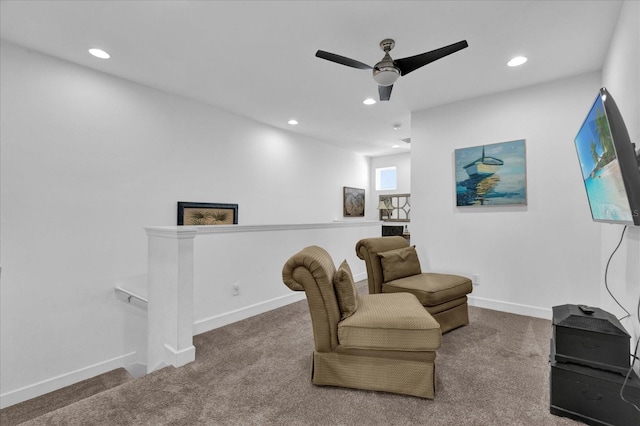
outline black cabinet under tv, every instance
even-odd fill
[[[640,413],[632,405],[620,399],[620,389],[625,386],[623,395],[628,401],[640,406],[640,380],[633,371],[625,384],[625,379],[630,367],[629,359],[630,337],[615,317],[599,308],[592,308],[593,313],[585,313],[576,305],[553,306],[553,335],[551,340],[550,357],[551,366],[550,377],[550,413],[567,417],[593,425],[640,425]]]

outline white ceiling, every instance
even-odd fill
[[[373,156],[407,151],[409,144],[395,150],[389,147],[399,139],[410,137],[410,119],[412,111],[601,69],[622,5],[621,1],[205,1],[24,1],[0,0],[0,37],[19,45],[162,90],[192,98],[259,121]],[[361,102],[366,97],[378,98],[376,85],[369,72],[347,67],[314,57],[318,48],[373,65],[383,57],[378,43],[386,37],[397,41],[391,56],[397,59],[429,51],[465,39],[470,47],[401,77],[394,87],[391,100],[366,107]],[[100,60],[87,54],[88,47],[100,47],[111,53],[112,59]],[[506,62],[514,55],[526,55],[530,60],[520,68],[506,68]],[[295,117],[301,124],[292,128],[286,122]],[[403,124],[399,131],[391,129],[394,123]]]

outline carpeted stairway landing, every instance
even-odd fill
[[[35,398],[0,410],[0,425],[5,426],[9,426],[16,425],[41,416],[45,414],[70,405],[76,402],[121,385],[134,379],[123,367],[103,374]]]

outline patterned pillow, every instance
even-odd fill
[[[421,268],[415,247],[414,246],[413,246],[392,250],[386,252],[378,253],[380,258],[383,272],[384,282],[387,282],[406,277],[421,274]]]
[[[333,282],[341,314],[341,319],[344,319],[352,315],[358,309],[358,294],[350,267],[345,259],[339,267],[334,276]]]

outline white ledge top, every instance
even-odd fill
[[[145,227],[146,234],[150,236],[182,238],[193,238],[197,235],[227,233],[272,231],[335,228],[361,227],[368,226],[379,226],[384,222],[375,220],[353,221],[337,221],[324,223],[302,224],[284,224],[262,225],[219,225],[197,226],[149,226]]]

